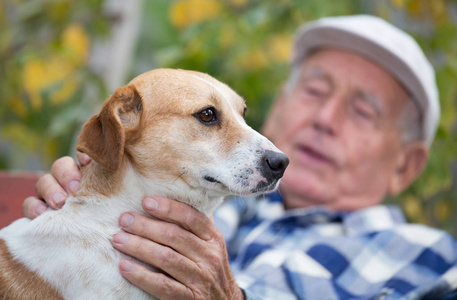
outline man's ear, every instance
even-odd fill
[[[261,133],[270,140],[274,143],[275,137],[281,132],[277,132],[279,127],[280,127],[278,123],[280,121],[282,108],[289,94],[289,92],[286,86],[282,86],[281,91],[279,95],[275,100],[267,116],[261,129]]]
[[[403,191],[421,174],[425,167],[428,157],[428,149],[424,142],[419,141],[417,142],[413,142],[403,146],[403,149],[397,161],[396,168],[390,179],[389,184],[389,193],[392,195],[396,195]]]
[[[135,87],[128,85],[117,90],[104,104],[99,114],[92,116],[85,124],[78,138],[78,143],[76,149],[81,152],[88,154],[91,158],[102,166],[113,171],[118,169],[123,159],[125,145],[131,140],[138,136],[143,107],[143,101]]]

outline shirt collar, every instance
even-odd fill
[[[377,205],[354,211],[347,212],[335,212],[321,206],[304,208],[289,210],[284,210],[282,196],[277,192],[264,196],[260,200],[256,216],[260,219],[265,219],[288,220],[293,219],[299,224],[307,225],[314,224],[318,224],[334,222],[340,222],[343,226],[345,234],[351,236],[362,235],[395,228],[400,224],[406,223],[405,218],[401,210],[398,206],[388,205]]]
[[[406,223],[405,218],[401,210],[398,206],[388,205],[378,205],[351,212],[345,214],[343,218],[343,222],[345,229],[347,235],[358,235],[367,234],[384,230],[392,229],[398,226],[398,225]]]

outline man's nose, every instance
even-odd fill
[[[325,100],[318,108],[314,116],[313,126],[315,129],[328,134],[333,135],[337,134],[338,130],[342,123],[342,119],[344,116],[344,104],[342,100],[339,96],[333,96]]]

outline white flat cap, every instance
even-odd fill
[[[422,114],[422,138],[430,148],[438,126],[440,114],[440,107],[434,69],[415,40],[408,34],[380,18],[368,15],[357,15],[355,16],[347,16],[323,18],[306,24],[299,28],[296,35],[293,51],[292,63],[297,64],[301,62],[316,48],[336,48],[353,51],[373,61],[386,70],[404,86],[418,106]]]

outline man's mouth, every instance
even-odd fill
[[[300,153],[305,160],[313,164],[322,165],[330,165],[334,167],[336,166],[336,162],[332,158],[317,150],[308,146],[303,145],[299,147]]]

